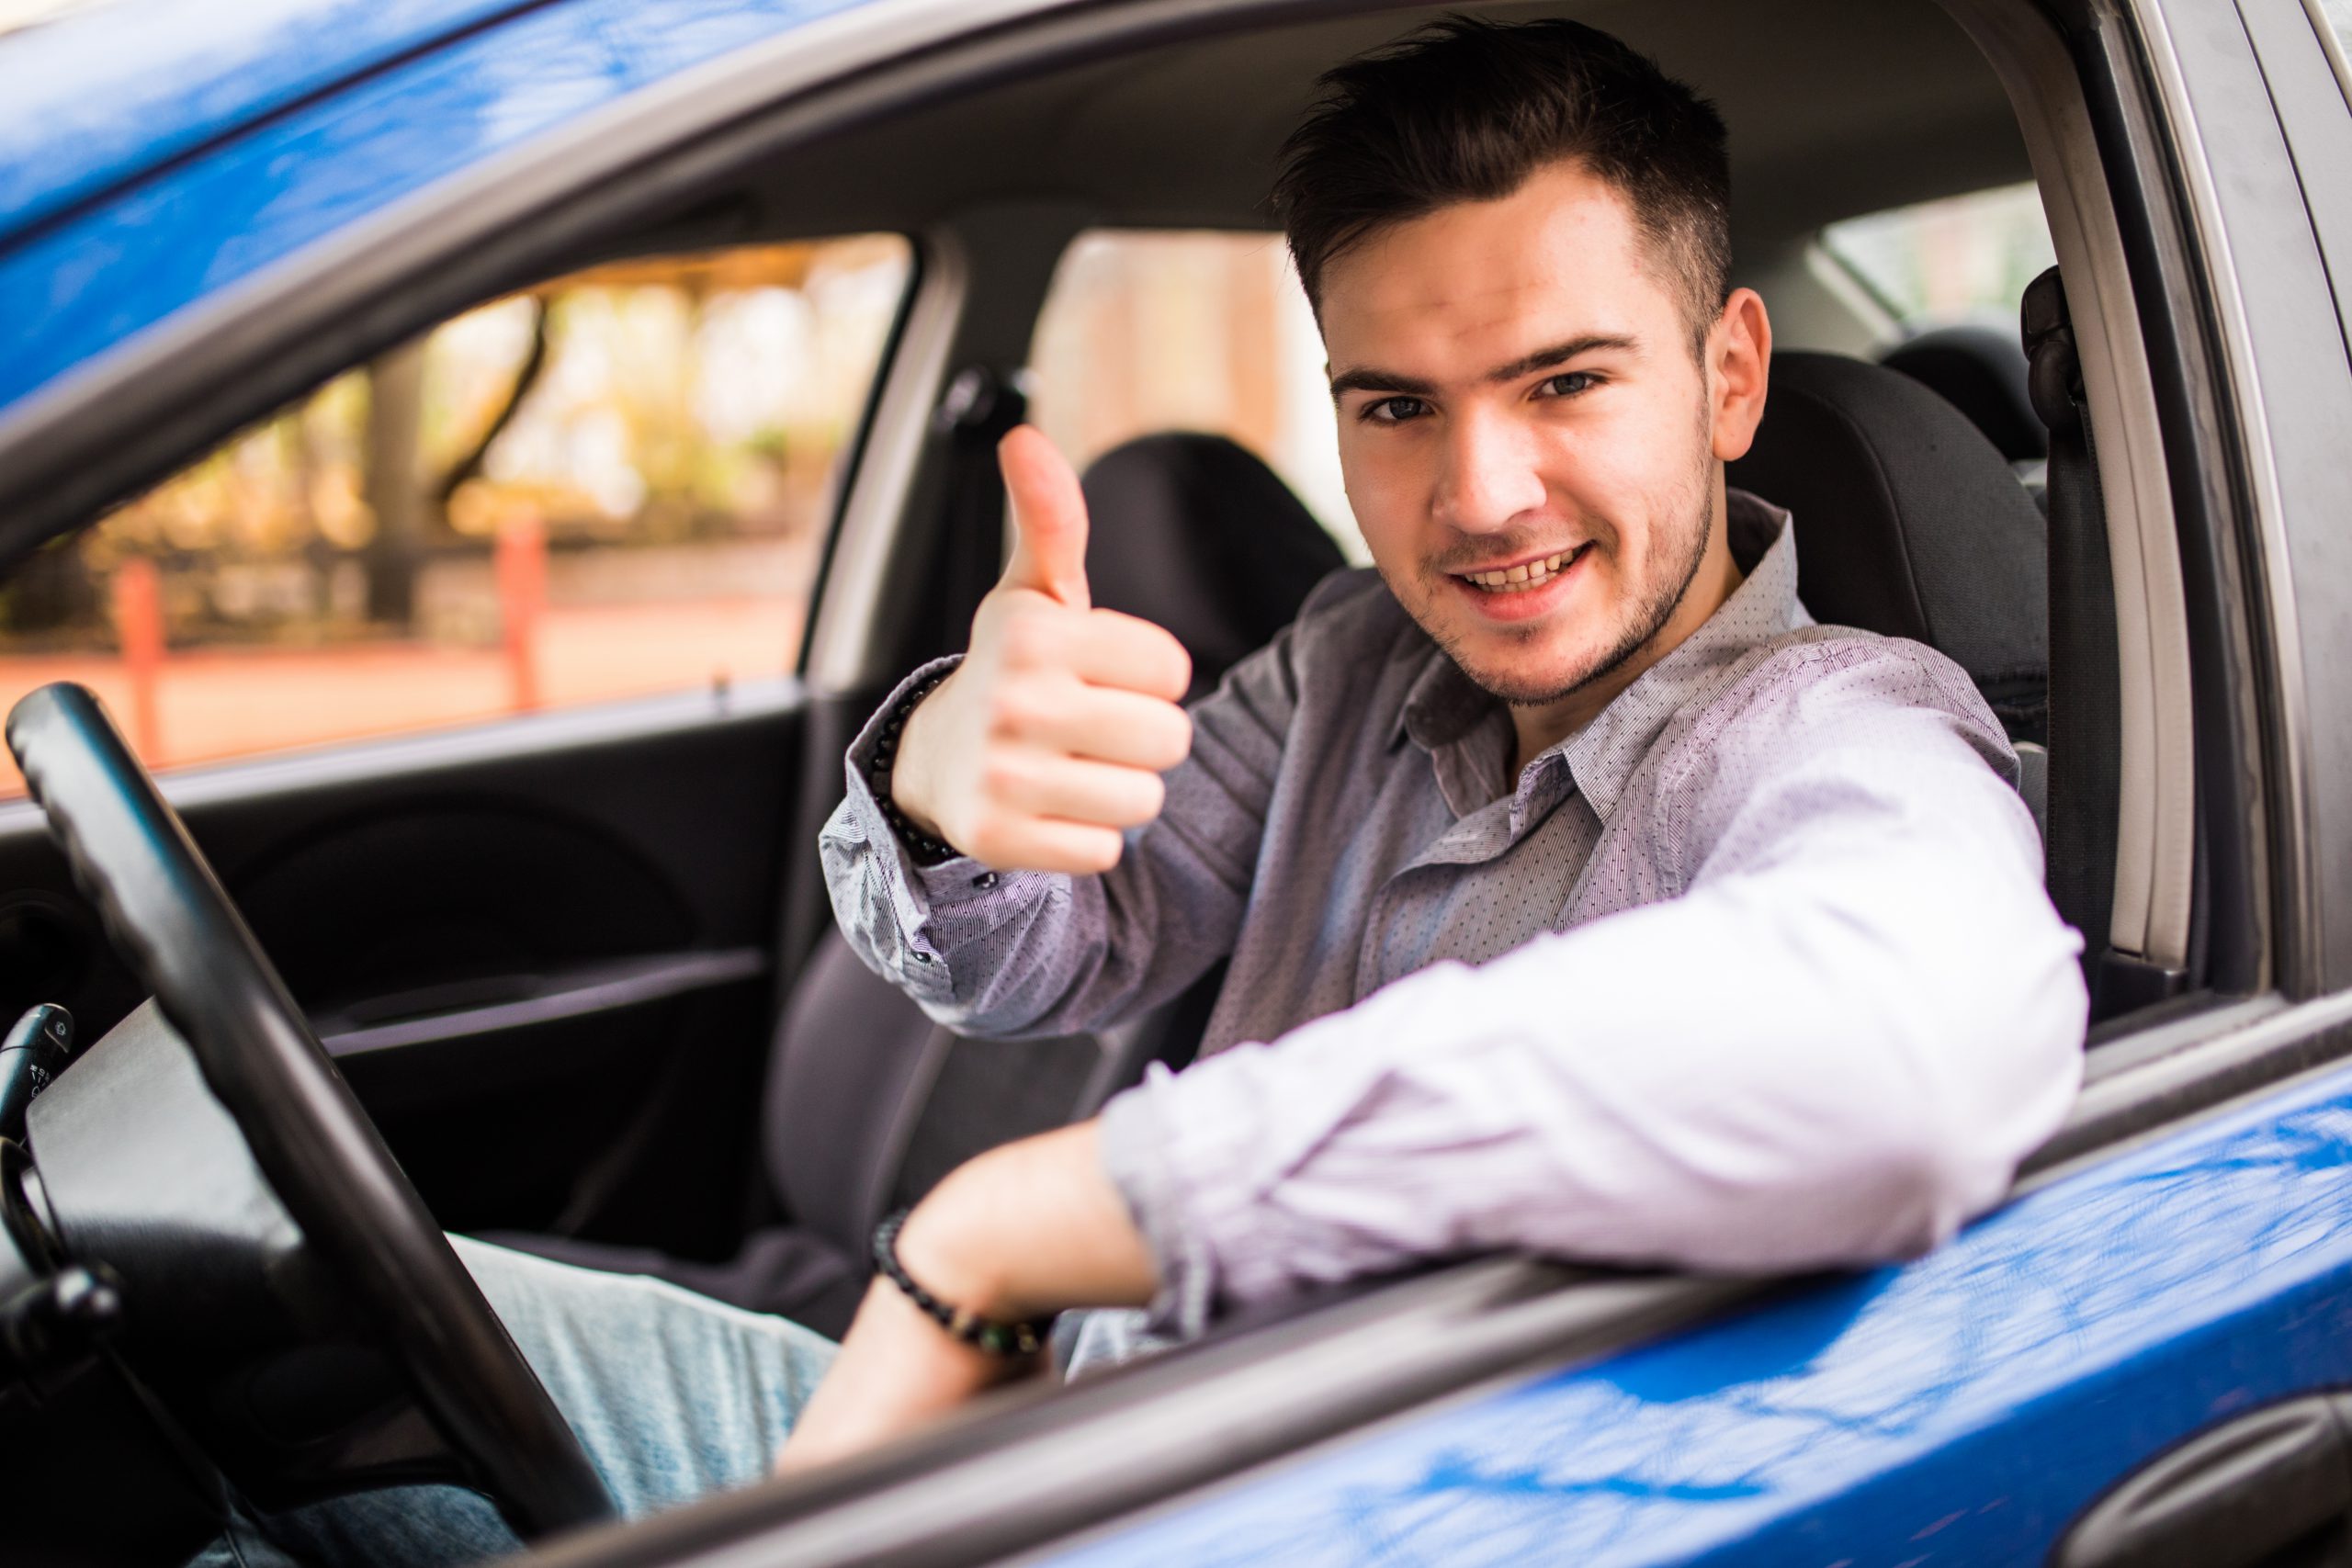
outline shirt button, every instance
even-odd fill
[[[985,890],[993,888],[999,881],[998,874],[991,871],[983,873],[973,878],[972,885],[975,888]]]

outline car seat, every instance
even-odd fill
[[[1963,325],[1921,333],[1884,351],[1878,362],[1916,380],[1939,395],[1973,423],[2013,466],[2037,465],[2048,457],[2049,434],[2034,410],[2029,389],[2027,357],[2016,334],[1984,326]]]
[[[866,1240],[884,1213],[918,1197],[954,1167],[983,1149],[1087,1115],[1155,1060],[1188,1060],[1213,1006],[1221,969],[1154,1014],[1099,1035],[971,1042],[934,1024],[909,999],[865,967],[837,931],[828,930],[791,988],[772,1047],[762,1121],[763,1173],[785,1219],[751,1234],[735,1258],[720,1264],[679,1258],[655,1249],[520,1233],[492,1236],[501,1243],[604,1270],[649,1274],[742,1307],[785,1314],[836,1337],[844,1331],[867,1280]],[[1101,457],[1081,479],[1091,519],[1087,568],[1095,604],[1148,618],[1171,631],[1192,654],[1195,697],[1287,623],[1317,580],[1346,564],[1337,546],[1276,475],[1241,446],[1216,435],[1167,432],[1136,439]]]
[[[1728,467],[1728,481],[1791,510],[1802,602],[1818,620],[1920,640],[1944,653],[1968,672],[2018,748],[2024,773],[2019,791],[2042,823],[2047,773],[2048,669],[2046,525],[2041,513],[2001,451],[1952,404],[1905,374],[1837,355],[1788,351],[1773,357],[1766,413],[1748,454]]]

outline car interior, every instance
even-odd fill
[[[963,1041],[866,972],[832,929],[813,849],[852,734],[904,673],[956,645],[1005,548],[992,444],[1025,412],[1023,368],[1060,257],[1081,234],[1115,230],[1265,231],[1272,153],[1323,68],[1441,13],[1436,7],[1239,6],[1051,51],[1006,32],[958,84],[655,180],[637,208],[472,286],[476,299],[598,260],[879,231],[910,236],[918,265],[863,428],[848,461],[797,679],[258,760],[167,779],[164,792],[435,1224],[596,1267],[647,1273],[839,1334],[864,1287],[872,1226],[978,1149],[1086,1114],[1152,1065],[1186,1062],[1223,976],[1102,1038]],[[2264,971],[2241,866],[2214,834],[2251,832],[2199,747],[2189,605],[2204,581],[2177,551],[2165,362],[2142,336],[2125,239],[2058,35],[1997,0],[1811,0],[1772,7],[1703,0],[1452,6],[1505,18],[1567,14],[1625,38],[1715,100],[1733,130],[1736,278],[1764,294],[1777,333],[1770,412],[1733,479],[1794,512],[1803,597],[1817,618],[1926,640],[1964,667],[2017,742],[2061,911],[2084,932],[2100,1046],[2257,986]],[[1086,470],[1096,601],[1168,625],[1193,652],[1199,691],[1285,622],[1340,549],[1260,457],[1218,436],[1170,429],[1121,445]],[[250,1495],[277,1504],[453,1463],[392,1417],[376,1343],[334,1317],[296,1312],[224,1353],[200,1297],[169,1335],[126,1328],[125,1355],[175,1369],[153,1380]],[[2064,289],[2044,292],[2041,338],[2079,357],[2031,371],[2022,339],[1975,326],[1904,337],[1817,254],[1825,224],[2030,179],[2040,184]],[[0,1022],[40,1002],[70,1009],[82,1040],[154,1032],[153,976],[123,962],[34,805],[0,805]],[[56,1492],[83,1562],[171,1562],[203,1506],[110,1517],[106,1487],[74,1480]],[[155,1184],[120,1174],[95,1198],[43,1179],[55,1217],[152,1201]],[[118,1395],[73,1417],[80,1442],[139,1420]],[[187,1248],[288,1245],[189,1221]],[[34,1103],[32,1150],[74,1109],[56,1092]],[[135,1467],[158,1493],[186,1482],[176,1451]],[[292,1406],[254,1393],[300,1376],[332,1390]]]

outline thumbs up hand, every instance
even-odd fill
[[[1122,829],[1154,820],[1165,801],[1161,773],[1189,754],[1192,725],[1179,704],[1190,682],[1190,658],[1170,633],[1139,618],[1091,607],[1084,566],[1089,522],[1076,473],[1040,432],[1023,425],[1006,436],[998,453],[1011,499],[1014,542],[1004,575],[978,609],[966,661],[910,716],[892,772],[893,800],[917,826],[993,867],[1095,874],[1117,863]]]

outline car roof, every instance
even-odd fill
[[[183,0],[111,0],[0,39],[0,235],[17,233],[312,96],[335,90],[451,37],[531,6],[535,0],[243,0],[236,6],[189,6]]]

